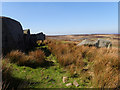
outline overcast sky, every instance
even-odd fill
[[[28,28],[31,29],[31,33],[37,33],[42,31],[43,32],[48,35],[71,34],[95,33],[118,33],[118,3],[116,2],[55,2],[57,3],[53,2],[6,2],[2,3],[2,15],[5,16],[10,17],[17,20],[22,24],[24,30]]]

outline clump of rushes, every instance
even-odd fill
[[[118,60],[118,56],[117,52],[115,53],[116,52],[112,53],[114,52],[111,53],[111,50],[107,50],[109,51],[103,54],[101,53],[96,55],[94,62],[94,67],[93,65],[94,69],[94,74],[96,78],[94,78],[94,82],[98,83],[97,84],[96,86],[100,87],[109,88],[114,88],[118,87],[118,74],[119,70],[118,72],[119,64],[120,64]],[[104,50],[106,49],[102,49]],[[105,51],[101,51],[103,52]]]
[[[27,57],[27,62],[29,62],[28,65],[31,64],[35,64],[33,65],[38,66],[44,63],[45,61],[45,55],[43,51],[41,50],[37,50],[35,51],[29,52],[28,59]]]
[[[6,55],[6,59],[7,57],[8,59],[11,63],[17,63],[21,61],[25,61],[26,59],[26,57],[24,53],[18,50],[14,50],[16,51],[12,51]]]
[[[72,55],[70,53],[68,54],[63,55],[59,57],[58,58],[58,62],[63,66],[67,66],[72,64],[74,59]]]
[[[8,54],[6,55],[6,59],[7,58],[9,62],[14,63],[18,64],[16,65],[20,65],[24,66],[22,65],[26,66],[35,67],[39,66],[45,62],[45,55],[43,51],[41,50],[36,50],[28,53],[30,54],[27,55],[24,53],[20,51],[16,50],[17,51],[12,51]]]

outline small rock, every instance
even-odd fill
[[[68,77],[63,77],[63,83],[66,83],[68,79]]]
[[[73,85],[71,84],[73,83],[69,83],[65,85],[68,87]]]
[[[79,85],[76,80],[73,82],[73,86],[74,84],[77,88]]]
[[[49,75],[48,75],[44,78],[47,79],[49,78]]]
[[[27,71],[22,71],[25,72]]]

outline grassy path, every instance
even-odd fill
[[[25,66],[19,66],[15,64],[11,63],[7,65],[13,68],[11,69],[13,70],[11,74],[12,74],[11,76],[16,79],[19,80],[23,80],[22,85],[21,83],[20,87],[23,87],[27,85],[27,89],[28,88],[84,88],[89,85],[88,84],[83,82],[83,80],[79,77],[74,77],[76,78],[71,77],[70,73],[67,69],[66,71],[63,67],[61,67],[57,61],[57,59],[51,54],[50,53],[47,49],[48,48],[44,46],[42,47],[37,47],[37,49],[41,48],[45,53],[46,51],[46,60],[47,62],[45,67],[44,65],[41,67],[33,68]],[[76,87],[74,85],[67,87],[66,84],[69,83],[73,83],[74,81],[75,80],[80,84],[78,85],[80,86]],[[68,77],[68,81],[65,83],[63,83],[62,78],[63,80],[63,76],[64,76]]]
[[[29,82],[28,88],[67,88],[63,82],[62,81],[62,77],[65,76],[70,76],[68,72],[66,71],[61,67],[59,65],[56,61],[55,57],[52,55],[51,55],[48,57],[47,58],[48,61],[52,61],[53,63],[53,65],[48,67],[44,67],[32,68],[24,66],[18,66],[15,64],[8,64],[12,67],[13,67],[12,77],[19,79],[25,80]],[[70,77],[68,82],[72,82],[72,77],[70,80]],[[73,85],[72,87],[74,87]]]

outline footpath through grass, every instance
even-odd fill
[[[19,66],[15,64],[11,64],[9,65],[13,67],[13,70],[12,75],[15,79],[16,78],[29,81],[28,89],[29,88],[58,88],[65,87],[65,84],[62,83],[62,77],[64,76],[68,76],[66,72],[67,71],[63,71],[63,68],[60,67],[58,63],[56,63],[56,61],[54,57],[55,56],[49,55],[51,56],[47,57],[47,60],[54,62],[52,63],[54,64],[48,67],[42,67],[32,68],[24,66]]]
[[[50,53],[47,48],[49,47],[46,46],[39,46],[41,47],[37,47],[37,49],[42,49],[45,53],[47,57],[46,58],[46,66],[43,65],[42,67],[33,68],[25,66],[18,66],[18,65],[14,63],[10,63],[6,66],[11,67],[12,67],[12,71],[11,75],[12,77],[18,79],[18,80],[22,80],[25,81],[21,83],[24,85],[19,86],[23,88],[82,88],[86,87],[87,83],[82,83],[80,78],[78,77],[74,77],[76,78],[71,77],[71,75],[69,71],[61,66],[60,65],[57,60],[56,57],[51,54]],[[79,84],[79,85],[80,86],[76,87],[73,85],[67,87],[66,84],[68,83],[72,83],[76,80]],[[68,81],[65,83],[63,83],[63,77],[68,77]]]
[[[32,68],[24,66],[19,66],[15,64],[10,63],[10,64],[7,65],[13,68],[12,74],[11,76],[18,79],[23,80],[29,81],[30,82],[26,84],[27,88],[75,88],[75,86],[66,87],[66,83],[73,83],[74,80],[80,81],[80,78],[72,78],[70,75],[70,73],[60,66],[59,65],[56,61],[56,59],[51,53],[51,55],[47,57],[48,62],[49,61],[51,61],[54,63],[51,66],[45,67]],[[63,76],[65,76],[69,77],[68,81],[65,83],[64,84],[62,80]],[[84,87],[84,85],[82,84],[80,84],[82,85],[77,88]]]

